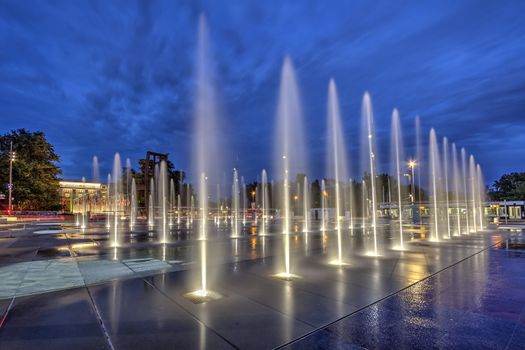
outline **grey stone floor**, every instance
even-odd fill
[[[420,339],[422,347],[447,347],[454,344],[453,339],[434,336],[448,325],[468,328],[468,318],[461,318],[463,323],[454,323],[441,314],[443,302],[459,316],[465,315],[461,305],[484,306],[484,291],[511,287],[510,296],[518,289],[492,266],[496,263],[502,266],[504,259],[492,259],[502,252],[490,247],[507,238],[507,233],[486,232],[436,243],[416,239],[406,244],[411,248],[405,253],[388,249],[389,235],[382,237],[382,257],[376,258],[362,256],[371,237],[365,233],[345,234],[346,260],[351,264],[343,268],[327,265],[335,245],[334,233],[297,234],[292,240],[292,270],[302,278],[285,282],[271,276],[282,267],[280,235],[265,237],[247,235],[235,241],[219,234],[209,241],[214,257],[209,263],[209,285],[224,298],[196,305],[181,295],[198,287],[198,245],[187,233],[178,232],[169,246],[155,244],[145,238],[124,244],[116,250],[106,246],[106,239],[94,231],[78,235],[74,232],[58,233],[54,239],[46,234],[35,240],[34,234],[20,234],[10,246],[18,251],[13,254],[0,256],[0,271],[6,279],[5,298],[0,300],[0,310],[6,319],[0,329],[0,349],[59,349],[72,347],[89,349],[200,348],[218,349],[223,348],[261,349],[282,346],[309,348],[390,347],[394,344],[410,348],[418,331],[426,335],[420,328],[409,328],[415,323],[434,330],[433,336]],[[483,329],[478,343],[463,342],[481,348],[504,348],[520,339],[523,321],[519,297],[512,310],[519,315],[498,325],[505,329],[501,341],[495,341],[490,329]],[[64,257],[57,248],[65,246],[69,255]],[[494,310],[494,317],[499,320],[498,311]],[[37,245],[36,252],[27,249]]]

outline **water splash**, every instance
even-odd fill
[[[137,215],[137,195],[136,182],[134,178],[133,177],[131,184],[131,195],[130,216],[130,228],[132,231],[135,225],[136,225]]]
[[[263,169],[261,175],[261,190],[262,194],[261,199],[261,235],[267,235],[267,225],[269,212],[268,209],[269,204],[268,189],[268,184],[267,173],[265,169]]]
[[[430,193],[432,206],[431,215],[431,235],[430,240],[438,242],[440,239],[440,212],[439,198],[440,180],[441,176],[440,171],[439,149],[437,143],[437,138],[435,130],[433,128],[430,130],[429,145],[429,159]]]
[[[122,179],[122,169],[120,157],[119,153],[116,153],[114,157],[112,177],[112,185],[113,209],[112,232],[112,246],[116,247],[119,246],[119,231],[120,229],[119,224],[121,211]]]
[[[447,239],[451,239],[452,235],[451,234],[450,210],[449,189],[449,155],[448,138],[444,136],[443,141],[443,175],[444,181],[445,203],[445,210],[447,229]]]
[[[461,206],[460,189],[462,185],[461,181],[461,177],[458,157],[456,145],[455,143],[452,143],[452,155],[453,175],[454,197],[455,201],[456,229],[455,234],[459,236],[462,232],[462,225],[461,212],[462,214]]]
[[[100,182],[100,173],[98,157],[95,154],[92,159],[92,181],[95,182]]]
[[[363,149],[367,155],[361,158],[366,165],[365,169],[369,172],[370,177],[371,207],[372,223],[371,223],[373,234],[373,251],[368,253],[368,255],[378,256],[379,254],[378,250],[377,229],[377,207],[376,180],[377,170],[376,172],[377,157],[375,141],[375,137],[374,116],[372,106],[371,98],[367,91],[365,93],[362,102],[362,118],[365,129],[366,135]]]
[[[397,109],[394,109],[392,113],[391,130],[391,148],[392,152],[391,157],[391,161],[397,184],[397,199],[398,215],[399,237],[399,250],[405,250],[403,234],[403,199],[401,187],[402,174],[401,169],[401,161],[404,157],[403,154],[402,133],[399,113]]]
[[[462,148],[461,150],[462,168],[462,172],[461,176],[463,180],[463,193],[465,209],[466,232],[464,233],[468,234],[471,232],[469,216],[470,216],[468,195],[467,178],[468,174],[467,163],[467,157],[465,148]]]
[[[331,143],[328,154],[328,173],[333,176],[335,183],[335,227],[337,235],[337,254],[335,263],[339,265],[343,264],[342,239],[342,228],[340,216],[342,212],[342,204],[343,198],[341,186],[341,181],[347,178],[345,147],[345,143],[343,137],[338,97],[335,81],[332,78],[329,83],[328,94],[328,109],[327,113],[328,125],[328,142]]]
[[[310,230],[310,190],[308,182],[308,178],[306,175],[303,180],[303,217],[304,223],[303,232],[307,234]]]
[[[471,209],[472,221],[472,228],[473,232],[478,232],[477,211],[478,211],[476,201],[477,194],[476,167],[475,159],[473,155],[470,155],[469,160],[469,176],[470,190],[469,194],[471,206],[472,210]]]
[[[305,173],[304,145],[302,113],[298,87],[292,62],[289,57],[285,57],[282,68],[277,112],[276,145],[276,166],[278,173],[282,180],[281,212],[283,217],[282,222],[284,257],[284,276],[291,276],[290,239],[290,234],[292,219],[292,215],[290,199],[290,187],[291,177],[295,174]]]
[[[233,172],[232,195],[232,212],[231,219],[232,221],[231,230],[232,228],[231,235],[232,238],[236,238],[240,236],[239,227],[239,191],[240,193],[239,187],[239,183],[238,174],[236,169],[234,169]]]

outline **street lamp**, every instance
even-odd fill
[[[412,202],[414,202],[415,194],[415,180],[414,182],[415,176],[415,168],[417,164],[415,160],[410,160],[408,163],[408,167],[410,168],[411,172],[411,186],[412,198]]]
[[[9,174],[8,195],[8,214],[11,215],[12,211],[12,190],[13,186],[12,181],[12,167],[16,157],[16,153],[14,152],[13,151],[13,144],[11,140],[10,144],[9,161],[10,159],[9,166]]]
[[[415,160],[411,160],[408,162],[408,166],[411,171],[411,190],[412,196],[411,194],[412,214],[414,220],[415,211],[415,207],[414,202],[415,204],[415,168],[417,164]]]

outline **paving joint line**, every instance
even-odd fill
[[[492,248],[499,243],[494,243],[487,246],[487,247],[448,266],[429,275],[424,278],[405,287],[384,297],[357,310],[347,315],[341,317],[303,335],[294,339],[291,341],[280,345],[274,348],[275,350],[280,349],[298,342],[319,331],[326,329],[330,326],[359,312],[371,306],[379,303],[415,285],[425,281],[444,271],[453,267],[467,260]]]
[[[95,313],[102,331],[105,339],[108,345],[111,350],[115,350],[108,331],[104,324],[104,322],[92,295],[90,290],[88,286],[84,286],[90,299],[91,305]]]
[[[197,317],[190,311],[185,307],[179,303],[175,300],[169,295],[152,283],[145,278],[141,279],[160,293],[173,303],[179,307],[185,312],[193,319],[202,325],[222,339],[234,348],[240,350],[240,348],[217,331],[202,321]]]

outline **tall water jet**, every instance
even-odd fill
[[[131,189],[132,169],[131,162],[130,158],[126,158],[125,173],[125,177],[123,180],[125,188],[124,187],[125,201],[126,209],[128,210],[130,209],[131,201]]]
[[[113,212],[112,241],[112,246],[116,248],[119,244],[119,225],[121,210],[122,179],[122,169],[120,157],[119,153],[116,153],[114,157],[112,179]]]
[[[362,103],[362,118],[365,135],[364,148],[366,155],[362,157],[362,162],[365,164],[364,169],[369,172],[370,177],[371,205],[373,240],[373,251],[366,253],[369,255],[378,256],[377,225],[377,212],[376,214],[377,207],[376,202],[377,198],[376,193],[376,168],[377,156],[375,142],[375,137],[374,116],[373,114],[371,98],[368,92],[365,92]]]
[[[363,178],[362,183],[361,181],[361,185],[362,213],[362,225],[363,233],[365,233],[366,225],[367,220],[369,216],[368,209],[368,204],[369,200],[368,195],[368,191],[365,179]]]
[[[231,237],[236,238],[240,236],[239,229],[239,181],[238,174],[236,169],[234,169],[233,172],[232,195],[232,206],[231,204],[232,209],[231,218],[232,222],[231,229]]]
[[[107,187],[105,203],[106,202],[105,208],[106,216],[106,228],[110,230],[111,224],[111,207],[112,209],[111,202],[111,191],[112,187],[111,185],[112,181],[111,174],[108,174],[107,179]]]
[[[478,208],[479,222],[479,226],[480,230],[483,230],[485,226],[484,225],[484,215],[483,208],[485,199],[483,198],[485,197],[484,192],[485,192],[484,185],[483,175],[482,172],[481,167],[478,163],[476,167],[477,173],[477,178],[478,200]]]
[[[189,184],[186,187],[186,199],[185,203],[186,209],[186,227],[189,227],[192,222],[192,213],[193,209],[192,200],[193,197],[191,192],[191,188]]]
[[[242,207],[242,220],[243,226],[246,225],[246,186],[243,175],[242,177],[241,175],[241,186],[240,199]]]
[[[421,135],[421,126],[420,117],[416,115],[415,119],[416,151],[416,158],[413,163],[413,166],[419,166],[420,172],[423,167],[423,153]],[[418,177],[414,169],[412,169],[414,176],[413,182],[416,183],[416,178],[417,176],[418,195],[418,199],[414,198],[414,202],[421,203],[422,200],[421,195],[422,191],[421,190],[421,173]],[[417,212],[420,225],[422,222],[421,205],[417,205],[418,208]]]
[[[404,159],[403,153],[402,136],[399,113],[397,109],[394,109],[392,114],[391,129],[391,164],[393,165],[397,183],[398,224],[399,226],[399,245],[397,248],[401,250],[405,250],[403,235],[403,208],[401,184],[402,177],[403,175],[401,171],[401,159]]]
[[[354,225],[354,193],[353,188],[354,183],[352,179],[349,179],[349,186],[348,184],[349,192],[349,229],[351,230],[351,234],[353,235]]]
[[[154,199],[155,187],[154,180],[152,177],[150,180],[150,190],[148,196],[148,225],[150,229],[154,227],[155,220]]]
[[[190,224],[193,224],[195,213],[195,198],[193,194],[190,195],[189,214],[189,220]]]
[[[445,208],[448,238],[451,239],[451,229],[450,216],[449,209],[450,211],[449,192],[449,161],[448,152],[449,154],[448,145],[448,141],[447,137],[443,137],[443,171],[445,196],[445,200],[446,208]]]
[[[325,179],[322,179],[321,184],[321,199],[320,197],[321,205],[321,231],[326,231],[327,229],[327,201],[327,197],[326,184]]]
[[[430,241],[440,241],[440,210],[439,205],[440,173],[439,150],[435,131],[432,127],[430,131],[429,144],[429,154],[430,188],[431,201],[432,205],[431,216],[431,232]]]
[[[469,209],[468,192],[467,180],[468,174],[467,161],[467,157],[465,148],[462,148],[461,151],[462,169],[462,173],[461,175],[463,183],[463,195],[465,206],[466,235],[467,233],[468,235],[471,231],[469,219]]]
[[[197,45],[194,118],[194,129],[195,133],[194,140],[194,173],[198,180],[198,203],[200,215],[200,288],[188,294],[189,298],[196,298],[200,301],[211,300],[221,296],[209,290],[209,279],[207,266],[210,260],[207,249],[208,234],[207,229],[208,213],[209,183],[219,183],[219,162],[222,157],[219,153],[220,148],[219,141],[219,129],[217,101],[216,93],[213,82],[215,78],[213,67],[209,54],[208,32],[205,18],[202,14],[199,18]]]
[[[130,228],[132,231],[135,225],[136,225],[137,213],[137,195],[136,182],[134,178],[133,177],[131,184],[131,191],[130,220]]]
[[[473,232],[478,232],[477,211],[478,211],[476,201],[477,194],[476,175],[476,165],[474,156],[470,154],[469,161],[469,177],[470,191],[470,195],[472,222],[472,226]]]
[[[200,204],[199,202],[200,213],[199,215],[200,219],[200,223],[199,232],[200,232],[199,239],[203,241],[207,240],[207,220],[208,222],[207,213],[208,205],[207,196],[203,198],[201,194],[199,197]],[[199,187],[202,189],[207,187],[207,182],[208,178],[206,176],[204,172],[202,172],[200,178],[200,182]],[[207,257],[206,250],[206,243],[201,247],[204,249],[204,253],[201,253],[202,264],[206,267],[206,261]],[[203,290],[206,290],[206,268],[201,268],[202,277],[203,281],[202,286],[203,284]]]
[[[282,182],[281,211],[282,215],[283,235],[284,271],[275,276],[279,278],[288,279],[295,277],[292,273],[290,251],[290,233],[292,217],[290,198],[290,184],[292,176],[302,173],[306,173],[305,168],[305,161],[302,153],[304,149],[302,116],[299,93],[293,66],[290,59],[287,56],[284,60],[281,75],[278,106],[277,111],[276,145],[275,156],[277,172],[281,178]]]
[[[95,182],[100,182],[100,173],[98,157],[95,154],[92,159],[92,181]]]
[[[89,192],[88,194],[87,190],[83,190],[82,199],[82,214],[80,226],[82,230],[87,228],[87,203]],[[82,182],[85,183],[86,181],[85,177],[82,177]]]
[[[266,235],[267,233],[268,208],[269,201],[268,192],[268,185],[267,172],[263,168],[261,176],[261,193],[262,191],[261,200],[261,235]]]
[[[182,211],[181,204],[181,193],[177,194],[177,224],[180,225],[181,221],[181,209]]]
[[[217,202],[216,215],[215,222],[218,227],[220,226],[221,208],[221,199],[220,186],[221,185],[217,184],[217,199],[216,204]]]
[[[172,226],[173,224],[174,215],[176,202],[175,201],[175,187],[173,178],[170,179],[169,191],[170,195],[169,194],[168,209],[168,216],[169,226]]]
[[[461,213],[461,206],[460,189],[462,185],[461,181],[461,177],[459,165],[459,160],[456,145],[455,143],[452,143],[452,154],[453,172],[453,176],[454,194],[456,210],[455,209],[456,217],[456,235],[460,236],[462,232]]]
[[[310,230],[310,191],[308,182],[308,178],[306,175],[303,179],[303,215],[304,223],[303,232],[307,234]]]
[[[160,164],[159,177],[159,184],[158,195],[159,207],[161,212],[160,219],[161,232],[162,236],[161,239],[161,243],[168,243],[168,237],[167,239],[168,229],[168,221],[167,217],[168,207],[168,191],[167,166],[166,161],[162,160]]]
[[[327,169],[329,174],[333,176],[335,183],[335,227],[337,234],[337,254],[335,258],[331,263],[338,265],[344,265],[342,253],[342,229],[340,221],[340,217],[342,209],[342,204],[343,196],[340,186],[342,181],[347,178],[346,160],[345,149],[346,148],[343,137],[343,129],[341,123],[341,119],[336,84],[332,78],[329,83],[328,94],[328,104],[327,113],[328,125],[327,132],[328,130],[327,140],[332,143],[327,147],[328,151],[328,159]]]

